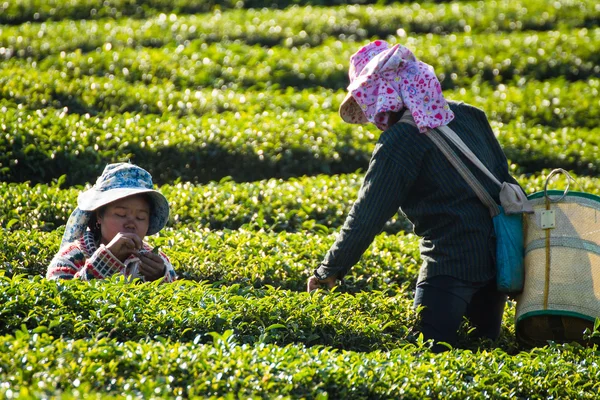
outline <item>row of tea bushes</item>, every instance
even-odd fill
[[[480,2],[426,3],[330,7],[291,7],[284,10],[265,8],[247,10],[233,10],[195,15],[181,15],[181,9],[173,8],[169,15],[156,13],[140,19],[120,18],[128,14],[125,7],[95,7],[95,13],[86,17],[75,15],[67,16],[68,10],[58,10],[59,5],[52,1],[43,1],[44,5],[34,8],[22,8],[23,12],[33,13],[28,20],[35,22],[45,20],[43,8],[54,7],[54,19],[68,18],[68,21],[23,24],[16,26],[5,26],[0,29],[0,46],[5,48],[4,56],[31,57],[37,58],[79,48],[91,50],[110,42],[114,46],[149,46],[156,47],[198,39],[205,42],[236,40],[263,45],[282,45],[286,46],[317,45],[330,37],[358,40],[395,35],[400,31],[409,34],[466,32],[481,33],[553,30],[595,26],[600,17],[600,9],[594,0],[556,0],[551,5],[534,0],[497,1],[492,7]],[[19,1],[2,3],[0,10],[0,23],[13,23],[26,18],[11,16],[11,10],[18,6]],[[147,13],[148,1],[135,9]],[[94,7],[91,2],[85,1],[79,7]],[[61,5],[74,6],[74,0]],[[178,3],[191,3],[177,0]]]
[[[183,228],[216,230],[245,228],[255,230],[267,230],[275,232],[313,230],[326,232],[331,229],[337,229],[342,225],[356,197],[364,174],[353,173],[330,176],[323,175],[285,180],[273,179],[253,182],[239,183],[228,181],[198,185],[187,182],[160,186],[171,205],[171,217],[168,226],[177,229]],[[0,225],[6,229],[23,230],[37,229],[47,231],[65,224],[71,211],[75,206],[80,187],[65,189],[59,187],[61,181],[52,185],[23,183],[19,184],[0,183]],[[528,194],[543,190],[548,170],[538,175],[516,177]],[[599,179],[579,176],[576,184],[572,188],[600,195]],[[411,228],[406,220],[399,216],[391,220],[384,230],[393,233]],[[561,176],[548,187],[559,189],[566,187],[565,176]]]
[[[44,278],[16,276],[9,278],[0,273],[0,296],[3,306],[0,312],[3,321],[0,334],[11,334],[22,327],[58,337],[78,339],[108,337],[122,341],[155,339],[159,337],[185,342],[210,340],[210,333],[234,330],[239,340],[244,343],[263,341],[280,345],[299,343],[330,346],[358,351],[395,348],[410,340],[410,328],[415,320],[411,296],[408,290],[393,294],[381,291],[359,292],[353,294],[336,291],[330,293],[283,290],[271,287],[257,289],[241,284],[222,285],[180,280],[170,284],[132,284],[117,278],[103,281],[49,281]]]
[[[8,65],[0,69],[0,97],[7,106],[25,105],[32,110],[49,107],[60,108],[67,107],[69,113],[93,114],[104,112],[120,113],[167,114],[172,116],[201,115],[230,111],[257,114],[267,111],[282,112],[291,111],[299,107],[321,112],[337,110],[336,106],[343,99],[344,91],[333,92],[324,88],[300,90],[289,88],[279,91],[277,86],[265,91],[240,90],[233,81],[232,87],[183,89],[179,91],[173,82],[158,79],[150,85],[143,82],[132,83],[118,77],[82,76],[78,78],[67,79],[66,72],[54,70],[41,71],[35,67],[22,65],[14,66]],[[522,79],[509,85],[480,82],[474,82],[471,86],[447,90],[443,93],[448,99],[470,103],[485,110],[492,119],[506,123],[520,117],[530,125],[539,124],[557,127],[566,126],[596,128],[600,119],[600,105],[597,99],[600,82],[599,77],[570,82],[561,77],[544,81]]]
[[[329,97],[303,92],[290,97],[290,107],[308,108],[296,110],[271,110],[258,113],[228,112],[212,117],[189,116],[178,117],[165,115],[104,113],[96,116],[72,114],[50,108],[32,111],[13,105],[2,107],[3,120],[0,124],[0,180],[14,182],[48,183],[66,173],[66,185],[81,184],[94,181],[106,163],[129,160],[148,169],[157,184],[174,181],[209,182],[229,176],[238,181],[250,181],[274,177],[286,178],[303,175],[349,173],[366,168],[377,140],[377,131],[371,126],[346,125],[334,112],[323,112],[316,104],[331,108],[325,101],[341,98],[342,93]],[[557,88],[549,90],[539,85],[546,93],[540,102],[533,99],[533,93],[520,101],[518,89],[498,88],[485,106],[493,107],[491,124],[511,163],[516,164],[515,173],[534,173],[545,168],[563,167],[579,174],[595,175],[599,172],[600,142],[599,128],[586,128],[574,126],[555,127],[536,125],[541,117],[549,123],[563,123],[561,118],[575,119],[587,112],[591,120],[594,114],[593,99],[580,98],[581,102],[570,104],[581,109],[572,110],[560,103],[567,95],[554,96],[562,91]],[[518,113],[516,101],[529,103],[531,120],[521,117],[514,120],[498,113]],[[266,101],[281,101],[282,96],[265,96]],[[537,115],[533,112],[538,106],[541,110]],[[479,97],[467,100],[484,100]]]
[[[297,6],[325,6],[330,7],[342,4],[365,4],[376,3],[372,0],[353,0],[342,2],[338,0],[266,0],[228,0],[224,1],[202,0],[118,0],[105,1],[101,4],[91,3],[85,0],[74,0],[69,2],[30,0],[17,0],[10,3],[4,3],[0,9],[0,23],[13,24],[21,24],[26,22],[51,21],[59,21],[64,19],[75,20],[80,19],[121,18],[129,16],[135,18],[149,18],[159,13],[166,12],[173,14],[182,14],[216,12],[223,10],[249,8],[268,9],[287,8],[292,5]],[[553,12],[551,16],[547,16],[541,20],[551,24],[556,16]],[[513,13],[524,17],[528,14],[526,9],[518,14],[518,7]],[[376,2],[380,4],[397,3],[397,1],[383,0]],[[553,9],[560,9],[562,2]],[[564,2],[567,9],[571,8],[568,3]]]
[[[255,113],[242,111],[202,117],[191,114],[182,118],[166,115],[104,113],[96,116],[71,114],[62,110],[48,109],[32,111],[12,106],[1,108],[4,118],[0,125],[0,179],[10,181],[47,182],[67,172],[67,184],[83,183],[94,179],[106,162],[117,160],[129,160],[142,163],[152,173],[156,184],[176,180],[204,182],[230,176],[237,180],[244,181],[275,177],[287,177],[308,174],[350,172],[366,167],[376,141],[375,135],[363,128],[342,123],[338,116],[330,112],[320,112],[313,102],[329,100],[325,97],[304,92],[295,94],[297,110],[272,110]],[[285,103],[286,94],[265,96],[265,101]],[[256,105],[259,106],[260,96],[255,96]]]
[[[28,22],[32,22],[88,19],[121,18],[129,16],[135,18],[148,18],[163,11],[177,13],[196,13],[209,12],[217,8],[236,8],[236,1],[230,0],[223,1],[205,0],[114,0],[99,2],[91,2],[87,0],[73,0],[69,1],[53,0],[18,0],[4,3],[0,8],[0,24],[22,24]]]
[[[169,81],[175,84],[177,89],[188,87],[217,87],[234,84],[238,87],[255,87],[286,86],[305,87],[317,85],[328,88],[340,89],[347,85],[347,63],[349,58],[359,47],[358,43],[328,40],[319,47],[303,49],[279,47],[269,49],[256,45],[228,42],[207,44],[199,39],[184,46],[169,46],[158,48],[114,48],[108,45],[91,52],[76,51],[55,53],[38,62],[16,59],[9,63],[3,63],[3,68],[29,68],[59,70],[64,80],[86,76],[98,76],[117,77],[131,83],[140,82],[147,83]],[[515,77],[541,80],[561,76],[572,80],[598,76],[600,60],[594,45],[600,38],[600,29],[578,29],[570,31],[531,32],[516,33],[510,36],[494,34],[460,34],[444,36],[419,35],[399,41],[415,52],[416,56],[434,67],[445,89],[469,85],[474,81],[509,82]],[[44,42],[51,48],[57,48],[50,42]]]
[[[237,230],[214,231],[181,229],[175,230],[167,229],[157,236],[148,237],[147,241],[153,245],[160,245],[172,262],[180,278],[198,281],[221,282],[228,285],[238,283],[259,288],[269,285],[288,290],[303,291],[306,286],[306,279],[323,259],[336,235],[307,231],[295,233]],[[404,285],[413,286],[421,263],[418,248],[418,238],[411,234],[400,233],[396,235],[379,234],[345,280],[341,290],[349,292],[381,290],[398,291]],[[58,250],[62,234],[60,229],[52,232],[46,232],[18,230],[13,232],[1,231],[0,238],[5,244],[0,255],[0,267],[10,276],[22,274],[31,277],[38,275],[44,276],[52,258]]]
[[[114,77],[130,83],[172,82],[177,90],[194,87],[219,87],[233,84],[240,88],[250,87],[254,90],[267,88],[292,86],[298,88],[317,86],[340,90],[347,86],[347,66],[349,58],[360,46],[355,42],[327,41],[320,46],[306,49],[270,48],[227,42],[208,44],[197,39],[186,46],[136,49],[126,48],[87,52],[75,52],[55,54],[35,63],[35,69],[59,71],[63,79],[70,80],[88,76]],[[600,29],[580,29],[535,33],[515,33],[509,36],[496,34],[460,34],[445,36],[418,35],[399,42],[413,50],[417,58],[433,66],[442,83],[443,89],[468,86],[477,81],[508,83],[515,79],[540,80],[561,77],[571,80],[579,80],[600,75],[600,58],[596,45],[600,40]],[[3,63],[3,68],[30,68],[31,60],[15,60]]]
[[[581,174],[592,176],[597,176],[600,171],[600,130],[595,128],[584,128],[573,126],[554,129],[540,125],[530,126],[524,121],[515,121],[505,124],[491,121],[494,131],[499,133],[498,138],[508,159],[518,165],[518,170],[524,173],[533,173],[548,168],[561,168]]]
[[[356,174],[347,175],[304,177],[285,181],[276,179],[244,183],[236,183],[232,181],[212,182],[205,185],[198,185],[187,183],[176,183],[172,185],[164,185],[160,188],[172,205],[169,225],[176,229],[182,228],[237,229],[244,226],[275,231],[295,231],[316,225],[324,229],[340,227],[357,194],[363,176]],[[0,182],[0,222],[3,227],[22,230],[37,229],[48,231],[65,224],[76,202],[79,188],[59,189],[61,180],[52,185],[9,184]],[[389,222],[388,232],[396,232],[407,225],[405,219],[400,218]]]
[[[52,336],[19,330],[15,334],[0,337],[0,392],[7,399],[22,397],[43,398],[59,394],[64,398],[101,398],[114,397],[235,399],[240,398],[382,399],[387,398],[430,398],[463,399],[472,397],[501,398],[561,398],[594,399],[600,395],[598,351],[573,345],[552,345],[547,348],[510,355],[500,350],[472,352],[468,351],[453,351],[434,357],[426,356],[421,346],[407,346],[391,351],[378,351],[363,353],[296,344],[282,347],[258,342],[254,345],[238,344],[236,335],[227,332],[213,335],[211,344],[183,343],[163,340],[133,342],[102,338],[72,340],[56,339]]]

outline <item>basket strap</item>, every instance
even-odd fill
[[[441,126],[436,128],[441,132],[456,145],[459,150],[468,158],[486,175],[499,187],[503,186],[501,183],[489,170],[472,151],[462,140],[450,127],[446,126]]]
[[[439,149],[456,169],[469,185],[483,204],[487,206],[492,217],[497,216],[500,212],[499,207],[483,186],[449,145],[435,129],[431,129],[425,132],[425,133]],[[403,122],[416,126],[410,112],[405,112],[399,122]],[[475,155],[471,152],[472,156],[480,163],[474,163],[479,167],[483,166],[483,171],[490,172],[479,161]],[[467,157],[472,160],[468,153],[459,145],[459,149],[464,152]],[[457,135],[449,127],[448,129],[457,137]],[[500,185],[500,184],[494,177],[493,179]],[[464,147],[469,148],[463,143]]]
[[[546,255],[545,260],[545,284],[544,289],[543,308],[546,310],[548,307],[549,290],[551,255],[551,246],[550,248],[551,240],[551,229],[545,229],[545,251]],[[546,195],[545,202],[546,210],[550,210],[551,203],[550,198]]]

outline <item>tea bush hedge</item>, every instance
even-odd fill
[[[296,90],[292,88],[263,91],[241,91],[237,88],[207,88],[178,90],[173,83],[166,81],[153,81],[151,86],[141,82],[131,83],[116,77],[97,77],[85,76],[64,81],[66,74],[56,70],[40,70],[27,66],[11,67],[0,69],[0,98],[5,106],[19,107],[34,110],[50,107],[58,109],[67,108],[63,112],[93,115],[106,112],[115,113],[168,114],[172,116],[205,115],[230,111],[257,114],[266,111],[284,112],[289,110],[318,108],[321,112],[335,112],[343,97],[343,91],[332,92],[323,88],[319,89]],[[451,100],[465,101],[485,110],[492,119],[507,123],[516,118],[521,118],[529,124],[540,124],[554,127],[565,126],[592,128],[597,126],[599,105],[595,98],[600,86],[600,78],[592,78],[571,82],[561,78],[539,81],[522,79],[510,85],[473,82],[470,86],[447,90],[443,93]]]
[[[219,230],[244,228],[277,232],[311,230],[325,233],[342,225],[357,195],[364,175],[355,173],[345,175],[305,177],[287,180],[275,179],[253,182],[237,183],[232,181],[212,182],[203,185],[186,182],[160,186],[160,190],[169,200],[171,207],[170,221],[167,226],[177,229],[185,228]],[[7,230],[53,230],[65,224],[76,203],[77,195],[83,187],[60,188],[62,179],[52,185],[11,184],[0,183],[0,224]],[[539,174],[516,176],[528,194],[543,190],[548,169]],[[600,195],[599,179],[575,175],[578,189]],[[398,215],[390,220],[384,229],[388,234],[412,229],[404,217]],[[566,188],[565,178],[561,176],[553,183],[557,189]]]
[[[148,239],[149,243],[161,246],[172,262],[180,278],[198,281],[221,282],[228,285],[239,284],[260,288],[268,285],[288,290],[304,291],[306,283],[306,275],[318,267],[335,238],[335,232],[328,234],[308,230],[293,233],[241,230],[210,231],[206,230],[194,231],[187,229],[169,230]],[[421,260],[418,251],[418,240],[414,235],[400,233],[396,235],[380,235],[345,280],[342,290],[348,292],[379,290],[398,291],[405,285],[413,287]],[[8,276],[24,274],[29,277],[44,276],[52,258],[58,249],[63,231],[43,232],[18,230],[11,232],[2,232],[0,237],[6,244],[0,257],[0,264]]]
[[[290,39],[295,39],[298,32],[305,30],[307,39],[300,40],[314,44],[313,39],[342,34],[361,37],[393,35],[399,27],[410,33],[428,32],[439,33],[468,30],[480,32],[527,30],[547,30],[565,27],[583,27],[596,25],[600,12],[594,0],[556,0],[550,6],[534,0],[497,1],[493,8],[479,2],[423,2],[419,4],[400,4],[396,1],[377,1],[378,4],[362,5],[356,3],[376,3],[368,0],[336,2],[342,6],[321,5],[325,2],[314,2],[315,7],[287,7],[283,10],[272,10],[276,2],[247,2],[219,1],[219,9],[235,8],[223,13],[213,9],[214,1],[191,1],[187,0],[159,1],[112,0],[99,5],[85,0],[64,2],[50,1],[17,0],[3,3],[0,15],[0,24],[22,24],[14,29],[21,34],[26,21],[35,23],[47,20],[59,21],[65,19],[68,24],[73,25],[80,19],[104,36],[109,32],[102,30],[102,23],[113,18],[133,32],[140,26],[151,24],[157,20],[172,24],[174,18],[186,25],[196,26],[197,37],[210,41],[219,38],[219,32],[225,31],[231,39],[231,27],[244,34],[236,36],[243,40],[256,40],[257,35],[262,41],[284,43]],[[44,24],[48,31],[62,27],[60,22]],[[242,5],[254,4],[253,9],[237,10]],[[287,2],[283,1],[283,5],[299,4],[299,1]],[[207,14],[191,15],[185,14],[203,12]],[[264,30],[273,27],[285,28]],[[101,19],[97,25],[95,19]]]
[[[183,183],[162,186],[161,190],[171,203],[171,216],[169,224],[175,228],[190,227],[216,229],[236,229],[245,225],[277,231],[295,231],[314,223],[325,229],[339,227],[352,204],[363,176],[355,174],[345,175],[306,177],[284,181],[279,179],[244,183],[228,181],[198,185]],[[50,187],[43,184],[12,184],[0,183],[0,193],[4,200],[0,206],[0,221],[5,228],[22,230],[35,229],[49,231],[65,224],[76,202],[80,188],[59,189],[60,181]],[[407,226],[404,219],[399,218],[390,221],[387,230],[395,232]]]
[[[239,88],[265,89],[271,86],[300,88],[316,86],[343,90],[347,85],[346,61],[356,51],[357,43],[327,40],[320,46],[309,49],[253,46],[225,41],[208,45],[203,41],[195,40],[186,45],[169,47],[136,49],[126,48],[105,51],[61,53],[49,56],[34,65],[41,70],[60,71],[64,80],[89,76],[115,77],[131,83],[140,82],[150,83],[168,81],[173,83],[176,89],[199,87],[217,87],[234,84]],[[515,78],[540,80],[561,77],[571,80],[579,80],[600,75],[600,59],[594,43],[600,40],[600,29],[540,32],[533,35],[529,32],[515,33],[508,37],[502,34],[456,34],[432,37],[421,35],[399,40],[403,45],[414,50],[416,56],[434,67],[445,89],[470,85],[475,81],[509,83]],[[4,63],[5,68],[16,67],[27,68],[31,61],[12,60]]]
[[[516,176],[528,194],[543,189],[550,168],[565,167],[577,178],[571,189],[598,194],[600,105],[599,6],[595,0],[413,2],[313,0],[278,1],[243,0],[234,2],[145,0],[67,1],[16,0],[0,3],[0,337],[0,398],[304,398],[308,399],[467,398],[599,398],[598,345],[553,344],[534,349],[524,348],[515,338],[515,302],[508,301],[498,342],[476,340],[472,325],[461,326],[457,348],[436,356],[412,329],[418,317],[412,307],[420,260],[418,238],[410,233],[410,224],[400,215],[391,220],[340,286],[331,291],[305,292],[306,278],[324,257],[351,208],[379,133],[373,127],[345,125],[336,114],[347,84],[348,57],[369,40],[380,39],[405,44],[438,71],[446,98],[473,104],[486,112]],[[58,248],[64,225],[80,191],[91,185],[106,163],[130,160],[148,169],[173,208],[167,228],[146,240],[166,250],[182,279],[172,284],[125,282],[119,279],[92,282],[48,281],[41,276]],[[580,332],[590,341],[600,338],[600,319],[592,332]],[[562,175],[549,186],[560,190],[567,185]]]
[[[148,83],[172,82],[179,91],[183,88],[234,86],[240,88],[251,87],[257,89],[292,86],[298,88],[317,86],[343,90],[347,85],[346,62],[358,47],[356,41],[325,40],[318,48],[278,47],[269,48],[226,40],[208,45],[205,41],[197,39],[178,45],[162,46],[158,48],[114,48],[110,40],[101,44],[93,51],[88,51],[56,52],[39,61],[32,61],[31,57],[10,60],[2,64],[3,69],[32,69],[60,73],[63,80],[93,76],[116,78],[131,83],[141,82]],[[521,32],[507,36],[501,33],[482,34],[460,33],[444,36],[418,35],[407,38],[390,38],[390,42],[399,42],[413,50],[417,57],[435,68],[444,89],[467,86],[474,82],[509,83],[515,78],[540,80],[561,77],[571,80],[579,80],[600,75],[600,57],[595,50],[595,44],[600,38],[600,29],[581,29],[540,32]],[[32,49],[43,44],[52,49],[60,47],[47,40],[38,39],[40,43],[27,46]],[[5,50],[5,54],[14,54],[10,47]]]
[[[108,396],[155,398],[275,398],[280,399],[303,398],[325,399],[332,398],[382,399],[394,397],[463,399],[477,394],[491,398],[566,398],[593,399],[599,395],[599,375],[597,351],[570,345],[552,345],[547,348],[510,355],[500,350],[466,351],[453,351],[433,357],[426,354],[423,348],[408,347],[389,351],[357,352],[297,344],[282,346],[265,343],[239,344],[231,333],[213,334],[211,344],[184,343],[166,340],[121,342],[107,338],[70,340],[56,339],[44,333],[39,334],[18,330],[15,335],[0,336],[0,374],[4,383],[0,390],[0,394],[8,398],[20,396],[46,397],[61,394],[63,398],[111,398]]]
[[[46,182],[66,173],[68,185],[91,181],[98,172],[98,166],[110,161],[125,160],[141,160],[153,175],[155,182],[162,183],[176,180],[205,182],[230,176],[237,180],[252,180],[270,177],[287,177],[307,174],[352,172],[367,165],[375,140],[375,135],[363,129],[355,131],[350,126],[341,126],[333,114],[319,113],[316,108],[311,110],[265,111],[256,114],[244,111],[218,114],[205,118],[193,115],[183,117],[131,114],[108,114],[97,116],[69,114],[61,110],[46,109],[33,112],[13,107],[4,107],[5,118],[0,128],[6,134],[0,137],[0,148],[5,149],[0,158],[0,179],[11,181]],[[305,92],[296,96],[302,108],[317,100],[315,96]]]
[[[171,85],[138,86],[103,78],[88,78],[71,81],[71,86],[60,85],[56,74],[43,75],[47,86],[43,87],[35,82],[40,77],[27,76],[19,69],[5,79],[11,83],[0,90],[13,101],[30,104],[26,107],[9,102],[3,107],[4,119],[0,127],[0,179],[7,181],[49,182],[67,173],[67,185],[80,184],[93,181],[104,163],[128,160],[146,165],[159,184],[175,180],[205,182],[229,176],[238,181],[326,173],[346,173],[366,168],[378,134],[371,128],[343,124],[334,113],[343,97],[343,92],[285,91],[249,92],[243,93],[231,90],[170,91]],[[487,112],[509,157],[522,173],[532,173],[548,167],[566,167],[578,173],[594,175],[598,172],[598,127],[600,123],[600,105],[597,99],[600,81],[595,78],[584,81],[568,82],[561,79],[542,82],[533,81],[515,85],[477,85],[445,92],[448,98],[473,104]],[[65,107],[82,111],[103,107],[101,115],[73,114],[62,108],[54,110],[48,105]],[[28,89],[18,89],[15,83],[21,76],[26,83]],[[35,106],[45,109],[33,111],[27,108]],[[95,88],[93,92],[83,89],[89,85]],[[162,99],[154,103],[152,97]]]
[[[320,344],[359,351],[398,347],[409,339],[411,322],[414,318],[410,298],[405,293],[394,296],[384,292],[372,291],[352,294],[335,292],[325,295],[318,293],[295,292],[269,287],[258,289],[238,284],[221,286],[182,280],[172,284],[132,284],[119,279],[89,282],[75,281],[53,282],[40,277],[28,278],[20,276],[9,278],[0,276],[0,296],[3,305],[0,314],[4,323],[0,330],[1,334],[9,334],[24,326],[28,329],[64,338],[110,337],[121,341],[155,339],[159,337],[185,342],[197,339],[203,342],[210,341],[210,332],[221,332],[232,329],[239,340],[245,343],[254,343],[261,340],[282,345],[299,342],[312,345]]]

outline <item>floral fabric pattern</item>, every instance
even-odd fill
[[[349,78],[351,82],[348,88],[349,93],[340,108],[340,115],[348,123],[374,123],[381,131],[388,130],[390,113],[399,111],[405,108],[409,109],[420,132],[448,124],[455,117],[442,93],[441,86],[431,66],[418,60],[410,50],[398,44],[391,47],[384,41],[375,41],[363,47],[350,58]]]

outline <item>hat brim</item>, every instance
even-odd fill
[[[343,121],[353,124],[365,124],[369,122],[359,105],[354,98],[351,92],[349,92],[344,99],[340,105],[339,110],[339,114]]]
[[[94,211],[99,208],[121,199],[135,195],[144,194],[148,195],[152,202],[152,208],[147,235],[151,235],[160,231],[166,224],[169,218],[170,208],[167,200],[162,193],[152,189],[140,188],[120,188],[108,190],[103,192],[97,191],[93,188],[82,193],[78,197],[78,208],[82,211]]]

